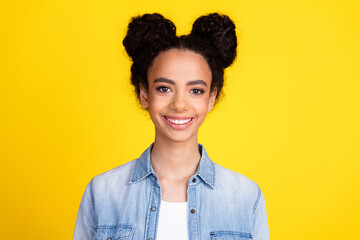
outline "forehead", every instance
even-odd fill
[[[203,56],[199,54],[189,50],[172,49],[161,53],[154,59],[152,66],[149,69],[148,73],[148,77],[149,83],[153,82],[157,78],[161,77],[170,79],[174,81],[204,80],[210,87],[211,79],[211,71],[209,66],[207,62]]]

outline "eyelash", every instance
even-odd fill
[[[165,86],[159,86],[161,87],[157,87],[156,90],[162,93],[165,93],[170,91],[170,88]],[[204,90],[203,89],[195,88],[196,89],[192,89],[191,92],[192,93],[193,93],[196,95],[200,95],[204,93]],[[195,91],[198,93],[195,93],[193,92]],[[167,90],[164,90],[165,89]]]
[[[204,93],[204,90],[203,89],[199,89],[195,88],[197,89],[192,89],[191,92],[197,95],[200,95]],[[194,93],[194,91],[197,91],[199,93]]]
[[[158,89],[156,90],[162,93],[167,92],[171,91],[170,90],[170,88],[169,87],[162,86],[155,88]],[[165,91],[163,91],[163,89],[168,89]]]

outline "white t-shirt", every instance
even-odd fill
[[[187,213],[187,202],[168,202],[161,200],[161,203],[159,213],[159,218],[157,234],[157,240],[184,240],[188,239]]]

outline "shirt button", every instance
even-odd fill
[[[154,207],[153,205],[151,208],[152,211],[155,211],[156,209],[155,205]],[[149,240],[150,240],[150,239],[149,238]]]
[[[196,178],[193,178],[192,181],[194,184],[196,182]]]
[[[194,214],[195,213],[195,209],[191,209],[191,213]]]
[[[112,238],[110,237],[108,237],[107,240],[112,240]]]
[[[154,240],[151,238],[147,239],[150,240]]]

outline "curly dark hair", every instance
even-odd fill
[[[139,99],[140,89],[140,84],[148,89],[148,82],[147,78],[148,70],[156,56],[161,52],[172,49],[177,49],[190,50],[202,55],[206,60],[211,70],[212,76],[210,91],[217,89],[216,101],[221,92],[224,80],[224,69],[231,65],[236,56],[237,39],[235,29],[235,24],[228,16],[215,13],[199,17],[194,23],[190,34],[178,37],[176,34],[176,26],[168,19],[164,18],[161,14],[154,13],[152,14],[146,14],[132,18],[128,26],[127,34],[123,41],[126,51],[131,58],[133,62],[131,69],[131,81],[135,88],[135,91]]]

